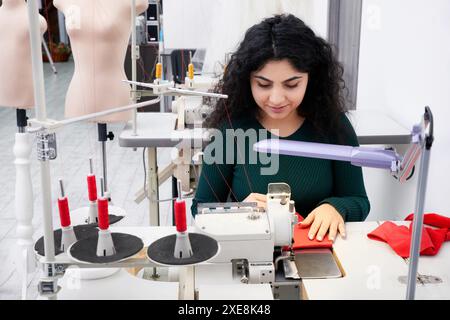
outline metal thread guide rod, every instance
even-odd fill
[[[45,256],[42,262],[44,267],[44,271],[39,283],[39,291],[41,295],[51,299],[55,299],[58,290],[55,267],[55,253],[52,214],[51,183],[50,176],[49,157],[39,157],[40,169],[43,211],[44,239],[44,244]],[[30,26],[30,37],[32,57],[32,66],[34,89],[34,93],[36,108],[36,116],[37,120],[43,122],[47,121],[43,70],[42,51],[38,6],[37,0],[28,0],[27,3]],[[45,138],[48,137],[45,130],[38,135],[38,139],[46,143]]]
[[[63,180],[61,179],[59,179],[60,191],[61,198],[65,198],[65,194],[64,189]]]
[[[114,134],[111,132],[107,133],[107,124],[105,123],[99,123],[97,124],[98,128],[98,139],[100,143],[101,141],[102,160],[102,164],[103,174],[104,184],[103,184],[105,196],[108,200],[109,201],[111,201],[111,195],[109,192],[108,186],[107,171],[107,163],[106,146],[106,142],[108,139],[112,141],[114,138]]]
[[[139,48],[136,44],[136,0],[131,0],[131,17],[132,29],[131,46],[130,50],[131,58],[132,81],[137,81],[137,69],[136,65],[138,57]],[[133,109],[132,127],[134,136],[137,136],[137,109]],[[132,84],[132,100],[134,104],[137,102],[137,98],[136,93],[137,88],[136,84]]]
[[[86,223],[90,224],[91,223],[97,223],[98,221],[98,215],[97,196],[97,192],[96,177],[94,173],[93,166],[93,161],[91,157],[89,160],[90,173],[87,177],[88,194],[89,204],[89,212],[88,217],[86,221]]]

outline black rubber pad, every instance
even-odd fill
[[[152,243],[147,250],[147,255],[149,259],[155,262],[166,265],[188,265],[195,264],[206,261],[216,255],[218,251],[218,244],[216,240],[206,235],[195,233],[189,233],[189,237],[193,254],[192,257],[180,259],[174,257],[174,251],[176,239],[176,234],[164,237]]]
[[[97,224],[89,224],[87,225],[78,225],[73,227],[74,232],[76,236],[77,240],[85,239],[86,238],[97,235],[98,233]],[[59,248],[61,247],[62,229],[58,229],[54,231],[54,235],[55,255],[58,255],[64,252]],[[34,248],[37,253],[41,256],[45,256],[44,241],[44,237],[41,237],[35,244]]]
[[[71,246],[70,251],[70,255],[75,259],[82,262],[97,264],[116,262],[123,260],[132,256],[139,252],[143,247],[143,241],[139,238],[132,235],[121,233],[111,233],[113,242],[116,252],[116,254],[109,256],[97,256],[96,252],[97,250],[98,234],[82,240],[78,241]]]
[[[98,228],[98,223],[87,224],[77,225],[73,227],[77,240],[81,240],[87,238],[91,236],[97,235],[98,231],[97,226]],[[64,252],[60,250],[61,245],[61,241],[62,233],[61,228],[54,231],[55,252],[55,256],[59,255]],[[34,250],[41,256],[45,256],[44,242],[44,238],[41,236],[35,244]],[[124,218],[124,216],[109,215],[110,226],[111,225],[118,222]]]

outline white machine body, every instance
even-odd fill
[[[245,260],[247,271],[241,281],[251,283],[268,283],[273,282],[275,274],[273,260],[275,246],[291,246],[293,239],[293,228],[297,221],[294,206],[294,202],[290,200],[290,189],[288,185],[283,183],[269,184],[269,191],[267,195],[267,211],[260,211],[255,207],[245,203],[237,204],[230,203],[218,204],[212,204],[200,210],[195,218],[195,226],[199,233],[203,233],[217,240],[221,248],[220,253],[209,263],[228,263],[238,260]]]
[[[273,260],[274,240],[272,236],[270,222],[267,212],[253,213],[255,212],[243,210],[242,212],[230,213],[216,213],[198,214],[195,219],[195,225],[198,232],[203,233],[215,239],[219,242],[221,250],[217,257],[211,260],[212,263],[227,263],[234,259],[245,259],[256,262],[265,262]],[[251,215],[257,215],[259,218],[250,218]]]

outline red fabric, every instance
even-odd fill
[[[68,201],[67,197],[63,197],[65,198],[59,198],[58,200],[58,204],[60,219],[61,227],[67,227],[71,225],[71,221],[70,217]]]
[[[450,218],[433,213],[424,214],[424,224],[440,228],[436,229],[428,227],[423,227],[422,232],[422,236],[420,250],[420,255],[436,255],[439,251],[443,243],[450,240]],[[413,223],[411,222],[410,226],[399,226],[394,223],[387,221],[367,235],[371,239],[388,243],[395,252],[400,256],[404,258],[409,257],[410,251],[410,246]],[[406,217],[405,221],[412,221],[413,217],[413,213]]]
[[[300,224],[297,224],[294,228],[294,238],[293,249],[300,249],[323,248],[332,248],[333,242],[329,239],[327,234],[322,241],[315,240],[310,240],[308,236],[309,228],[301,228]],[[297,213],[298,218],[300,222],[304,220],[302,216]]]

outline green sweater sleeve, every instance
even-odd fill
[[[328,203],[333,206],[343,216],[344,220],[349,222],[354,221],[364,221],[368,216],[370,209],[370,204],[365,189],[361,167],[355,166],[348,162],[340,161],[333,161],[333,196],[325,199],[318,204]],[[342,144],[354,146],[359,146],[356,134],[350,122],[344,114],[342,120],[344,130],[343,130],[345,138]]]
[[[198,203],[219,202],[226,202],[231,188],[234,169],[234,164],[227,164],[226,159],[222,145],[218,144],[217,145],[214,139],[204,150],[204,155],[201,172],[195,196],[192,203],[191,209],[191,213],[194,217],[197,213],[197,209]],[[215,132],[221,132],[223,138],[224,137],[225,129]]]

